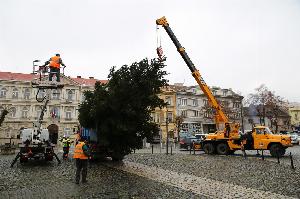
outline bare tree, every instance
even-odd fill
[[[246,103],[249,105],[254,105],[256,108],[258,118],[259,117],[261,126],[266,124],[265,119],[268,118],[271,122],[271,127],[275,127],[275,132],[279,131],[278,130],[278,126],[279,118],[280,117],[282,113],[287,111],[287,107],[285,106],[285,102],[283,98],[279,96],[276,95],[274,91],[270,91],[263,83],[262,85],[255,89],[256,92],[249,95],[247,101],[246,99]]]

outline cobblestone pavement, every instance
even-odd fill
[[[214,180],[199,177],[192,175],[170,171],[162,169],[155,167],[155,168],[147,166],[142,164],[125,161],[122,165],[116,166],[115,168],[132,173],[145,177],[180,188],[187,190],[213,198],[253,198],[262,199],[260,198],[270,199],[275,198],[280,199],[280,198],[284,199],[293,198],[286,196],[282,195],[273,193],[268,191],[262,191],[250,188],[245,188],[245,187]]]
[[[159,154],[159,148],[154,149],[157,153],[151,155],[151,148],[136,151],[136,154],[131,154],[126,157],[123,164],[116,164],[111,162],[107,162],[98,164],[91,164],[88,173],[88,184],[78,186],[74,182],[75,165],[72,160],[65,161],[59,166],[56,161],[49,163],[45,163],[41,161],[30,162],[25,165],[18,164],[13,168],[8,168],[14,156],[0,156],[0,169],[2,174],[0,176],[0,198],[286,198],[291,197],[300,198],[300,160],[300,147],[298,146],[288,150],[293,150],[296,168],[295,170],[290,169],[288,156],[281,159],[281,164],[277,164],[277,160],[266,155],[266,161],[262,161],[261,158],[249,153],[249,157],[245,159],[239,154],[232,156],[209,156],[200,151],[190,155],[188,151],[172,150],[176,153],[172,155],[165,155],[163,150]]]
[[[242,187],[266,192],[270,192],[286,196],[300,198],[300,168],[293,170],[286,164],[278,164],[272,161],[264,161],[260,158],[252,157],[245,159],[241,156],[228,156],[208,155],[204,154],[193,155],[178,153],[172,155],[160,154],[149,154],[132,154],[126,157],[125,161],[133,162],[157,168],[199,177],[205,179],[210,179],[206,182],[209,184],[209,180],[217,181],[226,186],[237,189],[233,187]]]
[[[88,169],[88,184],[76,185],[74,182],[75,169],[74,162],[70,160],[65,161],[59,166],[56,162],[50,163],[38,161],[26,163],[26,165],[17,164],[12,168],[8,168],[14,156],[0,156],[0,169],[1,173],[0,180],[0,198],[74,198],[208,198],[201,195],[159,182],[133,174],[128,173],[123,171],[108,167],[102,164],[91,164],[91,168]]]

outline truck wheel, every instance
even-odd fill
[[[282,157],[285,153],[285,149],[279,144],[275,144],[271,145],[271,146],[269,150],[272,157],[278,157],[276,156]]]
[[[122,155],[119,153],[114,153],[113,155],[112,153],[111,159],[112,157],[112,161],[119,162],[117,161],[122,161],[124,157],[124,155]]]
[[[206,143],[203,145],[203,149],[206,154],[213,154],[215,150],[214,145],[211,143]]]
[[[228,153],[229,155],[233,155],[235,152],[235,150],[229,150]]]
[[[229,152],[229,148],[227,144],[225,143],[220,143],[218,144],[216,150],[217,148],[217,153],[221,155],[227,155]]]

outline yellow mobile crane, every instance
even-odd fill
[[[215,121],[218,126],[222,126],[222,130],[217,130],[217,132],[208,135],[206,139],[202,143],[202,147],[205,153],[210,154],[217,153],[223,155],[234,153],[235,150],[239,150],[243,148],[246,150],[270,150],[271,156],[284,156],[286,147],[292,146],[290,137],[283,135],[273,135],[269,128],[264,126],[258,126],[253,128],[251,132],[246,135],[241,136],[239,133],[239,127],[240,127],[238,123],[230,123],[227,116],[223,111],[222,108],[214,96],[202,77],[200,73],[196,68],[184,49],[176,37],[169,25],[165,16],[156,20],[156,24],[163,26],[163,27],[173,42],[181,56],[189,68],[193,76],[207,98],[209,103],[215,111]]]

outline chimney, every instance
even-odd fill
[[[94,79],[94,77],[89,77],[89,79]]]
[[[81,76],[77,76],[77,78],[81,78]]]

